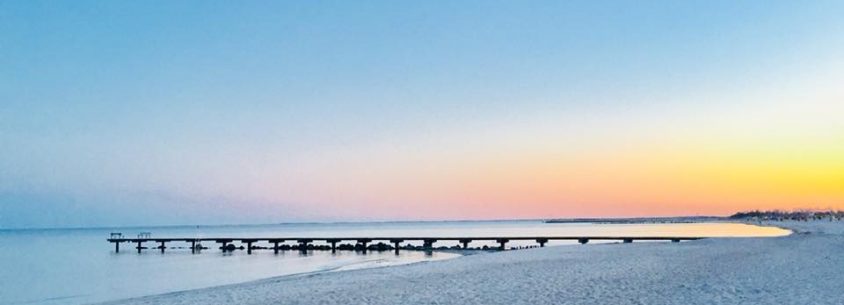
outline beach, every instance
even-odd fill
[[[562,246],[464,256],[448,260],[389,267],[333,272],[325,272],[279,277],[244,283],[109,302],[105,304],[437,304],[844,304],[844,222],[814,221],[765,223],[791,229],[795,233],[788,236],[763,238],[716,238],[680,243],[647,243]]]

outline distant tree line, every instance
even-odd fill
[[[800,221],[819,220],[840,220],[844,219],[844,211],[836,210],[796,210],[792,211],[772,210],[762,211],[757,210],[753,211],[738,212],[728,217],[731,219],[744,220],[773,220],[777,221],[794,220]]]

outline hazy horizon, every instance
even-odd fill
[[[313,2],[261,1],[242,3],[195,1],[116,2],[112,1],[0,1],[0,223],[0,227],[89,227],[191,223],[218,224],[330,221],[417,220],[725,215],[753,209],[844,208],[844,61],[840,53],[844,48],[844,1],[826,1],[538,2],[531,3],[486,1],[409,3],[321,1]]]
[[[647,219],[651,218],[658,219],[709,217],[726,217],[730,215],[675,215],[673,216],[657,216],[615,217],[611,216],[601,217],[557,217],[535,218],[511,218],[489,219],[405,219],[399,220],[375,219],[353,220],[319,221],[290,221],[259,223],[190,223],[150,224],[125,224],[119,225],[55,227],[4,227],[0,226],[0,230],[79,230],[149,228],[163,228],[196,227],[259,226],[296,225],[318,224],[320,225],[343,224],[362,224],[395,223],[438,223],[483,222],[508,222],[531,221],[563,220],[602,219],[610,220],[617,219]]]

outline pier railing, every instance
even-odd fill
[[[471,242],[476,241],[493,241],[499,244],[498,250],[505,250],[507,242],[514,241],[535,241],[540,247],[544,247],[547,242],[557,240],[567,240],[576,241],[581,244],[587,244],[590,240],[611,241],[619,241],[625,243],[631,243],[635,241],[667,241],[676,242],[702,239],[702,237],[627,236],[532,236],[510,237],[340,237],[336,238],[316,237],[281,237],[259,238],[170,238],[151,238],[148,234],[143,237],[135,238],[108,238],[108,242],[113,243],[115,247],[115,252],[119,252],[121,243],[135,244],[138,254],[145,248],[143,244],[149,242],[159,244],[157,248],[163,253],[167,248],[166,243],[179,242],[189,243],[191,251],[195,252],[201,248],[200,242],[213,242],[217,244],[221,244],[220,248],[224,251],[231,251],[235,249],[234,242],[239,242],[244,245],[249,255],[256,249],[271,249],[276,253],[285,249],[290,249],[289,245],[285,246],[285,242],[294,242],[298,244],[297,250],[306,251],[315,241],[320,241],[330,245],[331,252],[336,252],[338,248],[337,244],[346,241],[354,242],[359,246],[354,248],[365,252],[369,249],[367,245],[375,241],[383,241],[394,245],[393,249],[398,255],[402,243],[412,241],[423,242],[422,249],[433,250],[433,244],[439,241],[456,241],[462,245],[462,249],[468,249]],[[254,246],[261,242],[265,242],[273,246],[271,248]]]

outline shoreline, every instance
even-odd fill
[[[589,260],[594,255],[604,256],[609,261],[619,261],[633,253],[646,260],[658,259],[664,254],[660,251],[674,252],[691,248],[697,248],[722,251],[742,251],[745,243],[762,252],[782,248],[775,245],[784,241],[797,241],[822,235],[803,232],[839,232],[831,235],[839,239],[844,231],[844,223],[831,223],[835,230],[820,229],[818,222],[800,223],[785,223],[772,222],[754,223],[738,221],[742,224],[768,226],[790,230],[791,234],[779,237],[715,238],[677,244],[655,243],[639,243],[624,245],[612,243],[570,247],[560,246],[491,253],[475,253],[437,261],[344,270],[321,271],[273,277],[247,282],[106,302],[98,304],[187,304],[219,303],[223,300],[233,300],[237,304],[291,303],[302,304],[320,304],[346,302],[359,303],[373,298],[384,300],[372,304],[393,304],[395,294],[402,291],[402,295],[408,297],[415,296],[420,303],[432,298],[442,301],[435,295],[409,293],[402,281],[412,281],[414,285],[437,286],[442,282],[451,282],[442,279],[455,277],[458,285],[443,286],[436,291],[450,295],[488,290],[487,286],[477,284],[478,279],[495,280],[502,277],[508,278],[507,282],[533,281],[526,270],[552,270],[560,264],[568,265],[573,263],[587,269],[578,275],[587,276],[591,273],[603,274],[602,268],[594,269],[602,260]],[[498,277],[490,277],[485,267],[490,267],[492,261],[494,266],[504,265],[510,272],[497,270]],[[648,277],[637,279],[634,273],[628,274],[630,282],[654,280]],[[392,287],[382,288],[360,284],[369,281],[373,286],[382,283],[405,288]],[[554,299],[550,299],[537,304],[552,304]],[[421,274],[423,279],[415,278],[407,274]],[[511,299],[509,303],[522,303],[521,299]],[[559,292],[563,298],[569,289],[563,289]],[[553,273],[544,277],[557,281]],[[606,289],[612,291],[616,288],[607,283]],[[483,303],[505,303],[492,300]],[[346,294],[329,293],[339,290]],[[567,297],[576,297],[578,293],[573,293]],[[656,266],[646,264],[645,269]],[[523,295],[528,300],[532,300],[531,296]],[[454,273],[455,268],[464,272]],[[676,257],[682,260],[683,254]],[[510,274],[520,275],[513,278]],[[710,281],[704,279],[704,285]],[[575,277],[568,280],[579,280]]]
[[[545,220],[545,223],[573,223],[610,224],[663,224],[686,223],[695,223],[718,222],[728,221],[730,219],[726,217],[714,216],[670,216],[666,217],[640,217],[618,218],[561,218]]]

